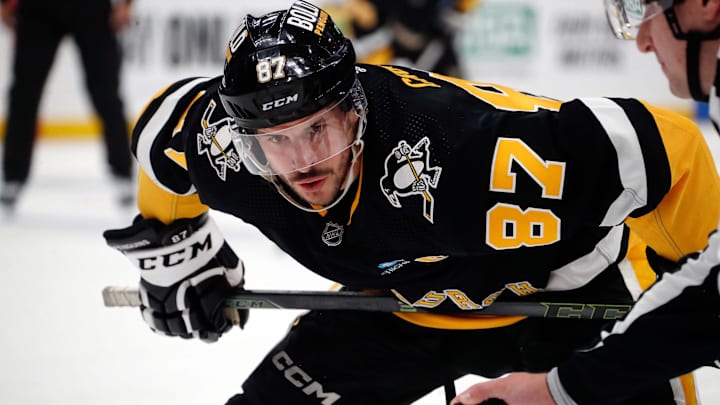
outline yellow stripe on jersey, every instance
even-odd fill
[[[430,73],[431,77],[439,79],[455,85],[472,95],[500,110],[534,112],[542,108],[554,111],[558,111],[562,103],[561,101],[544,97],[521,92],[512,88],[491,83],[475,82],[463,79],[447,76],[437,73]]]
[[[644,104],[654,117],[664,143],[671,170],[671,188],[668,193],[653,211],[639,218],[629,218],[624,222],[661,256],[676,261],[687,254],[703,249],[707,244],[708,235],[715,229],[720,219],[720,184],[713,158],[699,129],[692,121],[668,110]]]
[[[479,329],[488,329],[508,326],[527,318],[526,316],[500,316],[478,315],[448,315],[425,313],[415,313],[395,312],[395,315],[404,320],[419,326],[440,329],[466,330]]]
[[[646,251],[647,246],[634,232],[630,232],[628,246],[628,251],[625,258],[631,263],[634,273],[640,288],[643,292],[652,285],[656,280],[656,273],[650,266],[647,260]]]
[[[182,114],[176,126],[173,131],[172,135],[173,137],[181,131],[184,125],[187,114],[190,109],[195,103],[199,99],[205,94],[205,91],[200,91],[193,99],[188,105],[184,112]]]
[[[674,398],[674,403],[680,405],[697,405],[700,403],[698,393],[695,382],[695,377],[693,373],[689,373],[669,380]]]
[[[168,225],[179,218],[194,218],[208,211],[208,207],[200,202],[198,195],[194,194],[183,196],[171,193],[162,188],[153,182],[141,167],[139,171],[138,182],[138,205],[140,212],[144,218],[155,218]]]
[[[692,373],[688,373],[677,378],[680,382],[682,388],[683,394],[683,398],[684,402],[677,401],[679,403],[684,403],[684,405],[698,405],[698,399],[694,376]]]
[[[159,98],[168,90],[171,85],[164,86],[161,90],[154,94],[150,100],[140,109],[140,113],[138,117],[143,115],[146,111],[152,102]]]
[[[168,148],[164,152],[165,155],[171,160],[180,166],[184,169],[187,170],[187,163],[185,154],[183,152],[179,152],[173,149]]]

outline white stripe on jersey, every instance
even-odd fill
[[[608,234],[600,241],[591,252],[551,272],[546,286],[542,291],[561,291],[573,289],[581,287],[585,285],[606,269],[609,265],[617,260],[622,246],[623,225],[619,225],[612,228]]]
[[[175,111],[178,101],[189,91],[196,86],[211,79],[208,78],[200,78],[187,83],[180,88],[165,97],[160,106],[152,116],[143,129],[138,138],[136,151],[138,163],[152,180],[156,184],[166,191],[173,194],[178,194],[167,187],[159,181],[152,166],[151,153],[152,147],[157,135],[170,118]],[[195,187],[191,186],[190,188],[180,195],[190,195],[196,192]]]
[[[720,99],[715,95],[717,90],[715,86],[713,86],[711,91],[711,95],[709,99],[709,103],[708,112],[710,119],[716,124],[720,123]]]
[[[642,152],[636,132],[625,112],[619,105],[606,98],[585,98],[581,100],[591,111],[601,124],[613,145],[617,154],[619,174],[624,190],[610,206],[600,226],[612,226],[622,223],[632,211],[647,204],[647,195],[648,191],[645,167]]]
[[[624,258],[618,265],[626,287],[630,293],[633,301],[636,301],[642,293],[643,291],[642,287],[638,279],[634,268],[632,262],[628,258]]]
[[[718,90],[717,85],[718,77],[720,77],[720,71],[716,75],[715,84],[711,88],[709,96],[709,100],[708,111],[709,117],[714,123],[716,128],[720,128],[717,124],[720,124],[720,100],[717,95]],[[720,64],[720,50],[718,56],[718,64]]]

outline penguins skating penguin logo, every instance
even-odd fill
[[[426,136],[412,147],[402,139],[385,160],[385,174],[380,180],[381,190],[395,208],[402,208],[401,199],[417,195],[423,199],[423,215],[429,222],[434,223],[434,206],[435,200],[431,191],[437,188],[442,168],[430,166],[430,141]]]
[[[203,115],[201,126],[203,131],[197,135],[197,144],[198,154],[207,156],[211,165],[215,170],[219,178],[225,181],[227,176],[227,172],[228,168],[236,172],[240,172],[241,162],[240,156],[235,148],[232,139],[232,134],[230,128],[232,122],[232,118],[226,117],[216,122],[211,123],[210,119],[216,107],[215,101],[211,100]]]

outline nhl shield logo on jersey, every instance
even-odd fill
[[[441,167],[430,167],[430,140],[425,136],[413,148],[404,140],[399,142],[397,146],[385,160],[385,174],[380,180],[381,190],[395,208],[403,207],[399,199],[415,195],[420,196],[423,200],[423,216],[432,224],[434,220],[434,198],[430,190],[437,188],[441,172]]]
[[[322,234],[322,238],[323,242],[329,246],[337,246],[341,244],[344,231],[344,227],[342,225],[332,222],[328,222],[325,227]]]
[[[219,178],[225,181],[227,176],[227,172],[228,168],[236,172],[240,171],[240,157],[234,146],[230,129],[231,119],[226,117],[214,123],[210,123],[211,116],[216,107],[215,101],[211,100],[203,115],[202,124],[203,132],[197,134],[197,142],[198,154],[205,154],[208,158],[211,165],[215,170]]]

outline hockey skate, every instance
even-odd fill
[[[5,182],[2,184],[2,188],[0,188],[0,209],[5,216],[9,216],[13,214],[20,194],[23,187],[23,183],[16,181],[12,181],[10,182]]]

